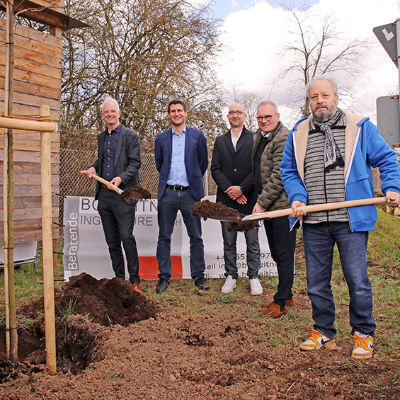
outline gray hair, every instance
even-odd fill
[[[110,96],[106,96],[101,105],[101,112],[103,112],[104,107],[106,103],[110,102],[114,103],[117,109],[117,111],[120,111],[118,102],[112,97]]]
[[[322,80],[328,81],[331,85],[334,91],[335,95],[339,94],[338,93],[338,91],[337,87],[338,87],[336,79],[331,76],[332,75],[327,74],[324,74],[313,77],[313,78],[306,86],[306,92],[307,98],[309,98],[311,86],[317,81]]]
[[[268,100],[264,101],[262,101],[262,102],[258,104],[257,109],[261,107],[262,106],[270,105],[274,107],[276,113],[278,113],[278,108],[276,104],[272,101]]]

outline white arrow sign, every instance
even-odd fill
[[[396,23],[393,23],[373,28],[373,31],[384,48],[397,67],[398,65],[397,41]]]
[[[394,34],[393,32],[389,32],[385,29],[382,30],[382,31],[387,41],[389,41],[396,36]]]

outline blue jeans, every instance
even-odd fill
[[[171,239],[178,210],[180,210],[190,239],[190,261],[191,277],[195,280],[204,276],[205,267],[204,252],[204,247],[201,235],[202,235],[201,224],[200,218],[195,216],[191,215],[191,211],[192,205],[196,202],[189,190],[183,191],[174,191],[173,189],[167,188],[158,203],[158,216],[159,234],[156,253],[159,270],[159,278],[163,278],[169,281],[171,277],[171,261],[170,257],[171,249]]]
[[[227,230],[228,222],[224,221],[221,221],[222,232],[224,248],[225,276],[231,275],[233,279],[238,279],[237,258],[237,232],[230,232]],[[260,255],[260,250],[258,236],[258,229],[253,229],[244,233],[246,241],[247,253],[247,274],[249,278],[259,278],[258,272],[259,272],[261,266]]]
[[[331,286],[333,251],[336,242],[338,248],[343,272],[347,283],[350,297],[349,309],[352,332],[357,331],[361,333],[374,336],[376,324],[372,314],[373,303],[371,283],[368,276],[366,254],[368,239],[368,232],[351,232],[348,223],[332,222],[331,223],[303,224],[303,235],[306,263],[308,294],[312,304],[312,314],[314,322],[314,329],[330,338],[334,338],[336,334],[336,329],[334,325],[335,317],[335,306]]]

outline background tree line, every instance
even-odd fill
[[[76,29],[64,32],[62,76],[62,143],[63,147],[93,146],[93,133],[97,133],[104,129],[99,107],[106,94],[116,98],[120,105],[123,123],[139,133],[144,151],[152,150],[156,133],[168,127],[167,105],[171,99],[178,98],[186,100],[189,108],[189,123],[203,130],[210,138],[221,133],[226,127],[221,117],[222,94],[213,65],[220,48],[218,41],[217,21],[213,19],[207,6],[193,7],[189,2],[179,0],[65,0],[65,13],[90,25],[90,28]]]
[[[121,121],[140,134],[143,151],[152,151],[156,134],[169,126],[166,109],[170,99],[179,98],[187,101],[189,114],[188,123],[204,131],[211,147],[216,136],[226,132],[227,128],[224,111],[229,103],[238,102],[243,104],[249,116],[246,126],[254,132],[258,127],[255,119],[258,102],[264,100],[259,93],[250,93],[235,84],[231,90],[224,89],[216,73],[215,66],[223,49],[219,39],[219,21],[212,16],[210,5],[193,6],[189,0],[65,0],[65,13],[90,25],[91,27],[64,31],[63,39],[61,134],[63,147],[96,148],[96,136],[104,127],[99,107],[106,94],[115,97],[120,104],[122,114]],[[290,87],[290,102],[298,111],[296,117],[309,115],[309,104],[304,95],[304,88],[315,75],[327,72],[338,72],[355,76],[361,67],[358,61],[368,42],[359,39],[347,40],[338,28],[338,21],[333,14],[321,15],[319,25],[309,23],[310,13],[282,5],[293,17],[287,23],[294,39],[286,44],[279,57],[284,67],[279,75],[271,80],[270,95],[277,84]]]

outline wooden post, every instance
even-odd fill
[[[12,362],[18,362],[18,339],[14,281],[14,253],[13,249],[14,245],[13,205],[14,189],[13,164],[13,134],[12,129],[8,129],[5,142],[4,151],[8,155],[4,157],[6,180],[5,197],[3,197],[3,208],[7,210],[7,216],[4,223],[4,247],[5,271],[5,282],[7,286],[6,294],[8,302],[6,302],[6,333],[6,344],[9,338],[9,355]],[[5,111],[6,115],[11,115],[13,108],[13,81],[14,59],[14,0],[7,1],[6,12],[6,52],[5,101]]]
[[[4,281],[5,303],[5,333],[6,355],[6,359],[9,360],[10,358],[10,319],[9,296],[9,290],[8,261],[8,210],[6,206],[8,203],[8,180],[7,176],[8,172],[8,159],[7,155],[8,141],[8,134],[3,134],[4,138],[3,161],[3,217],[4,221],[3,225],[4,239],[3,244],[4,242]]]
[[[45,327],[46,357],[46,365],[51,373],[56,373],[56,351],[55,328],[54,280],[53,263],[52,219],[52,207],[51,184],[51,141],[50,132],[45,132],[41,131],[41,175],[42,197],[42,241],[43,263],[44,299]],[[50,117],[50,106],[40,106],[40,117]]]
[[[53,239],[53,264],[54,276],[57,276],[58,255],[57,250],[58,252],[57,243],[57,239]]]

